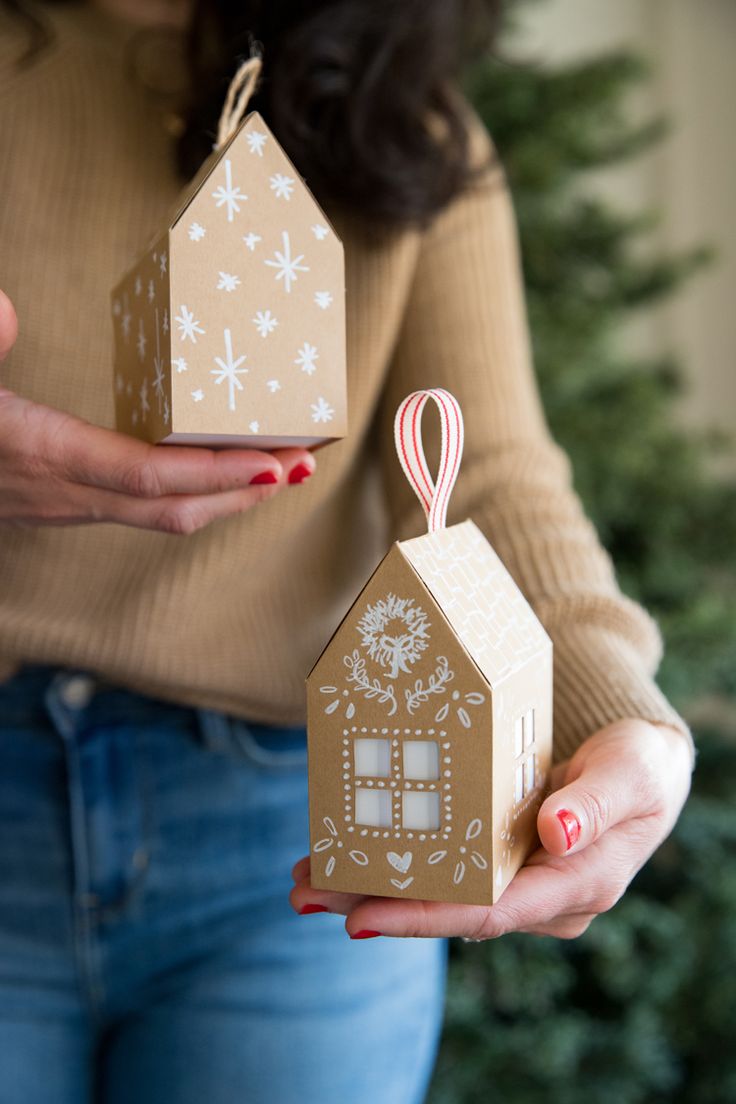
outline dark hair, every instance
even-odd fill
[[[264,57],[263,77],[250,106],[260,111],[314,193],[325,206],[332,201],[384,222],[424,224],[472,179],[465,107],[457,85],[465,61],[491,48],[498,28],[502,0],[196,0],[188,42],[191,93],[183,106],[185,123],[177,151],[182,174],[191,176],[211,150],[220,108],[237,63],[258,47]],[[23,12],[23,0],[3,0],[12,9]]]

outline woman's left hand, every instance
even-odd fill
[[[311,889],[308,858],[301,859],[292,870],[295,883],[289,899],[296,912],[325,910],[344,915],[349,936],[379,934],[398,937],[464,937],[481,941],[515,931],[569,938],[580,936],[596,916],[610,909],[620,898],[637,872],[671,831],[688,795],[692,768],[690,750],[683,736],[673,728],[630,718],[606,726],[584,742],[571,758],[552,769],[551,792],[540,808],[537,824],[541,846],[532,852],[497,904],[490,906],[466,905],[358,895]]]

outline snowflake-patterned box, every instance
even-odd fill
[[[346,435],[346,382],[344,252],[338,235],[260,115],[252,111],[224,147],[211,155],[180,199],[167,225],[112,292],[116,428],[150,442],[265,448],[314,445]]]
[[[497,901],[536,842],[536,816],[545,794],[552,754],[552,642],[525,598],[479,528],[470,520],[446,528],[444,521],[449,494],[458,470],[462,436],[460,410],[446,391],[417,392],[402,403],[397,416],[397,443],[403,464],[428,513],[429,533],[393,545],[338,628],[307,678],[311,883],[316,888],[353,893],[489,905]],[[437,401],[447,425],[437,487],[430,478],[417,436],[420,410],[429,396]]]

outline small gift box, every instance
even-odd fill
[[[261,65],[256,57],[247,62],[232,84],[221,120],[218,145],[180,199],[165,226],[113,291],[115,428],[150,442],[263,448],[316,445],[346,435],[345,283],[343,246],[331,224],[259,113],[253,112],[239,122]]]
[[[490,544],[472,520],[445,527],[448,501],[460,467],[464,426],[459,405],[446,390],[414,392],[401,404],[394,423],[398,456],[428,518],[428,533],[393,545],[329,641],[307,679],[311,860],[312,886],[353,893],[479,904],[495,903],[535,844],[537,815],[549,774],[552,744],[552,641]],[[443,431],[438,480],[430,476],[421,441],[421,412],[430,397],[438,406]]]

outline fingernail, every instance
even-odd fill
[[[299,915],[303,915],[330,911],[326,906],[318,904],[306,903],[299,911]]]
[[[567,809],[561,809],[556,814],[563,828],[566,840],[566,849],[570,850],[578,840],[581,832],[581,825],[576,815]]]
[[[351,939],[366,939],[379,936],[383,933],[366,929],[362,929],[357,932],[349,935]]]
[[[304,463],[299,462],[290,472],[288,478],[288,482],[291,484],[295,484],[303,482],[306,479],[311,476],[312,470]]]
[[[270,470],[264,470],[252,478],[250,482],[251,485],[256,484],[274,484],[278,482],[277,476]]]

